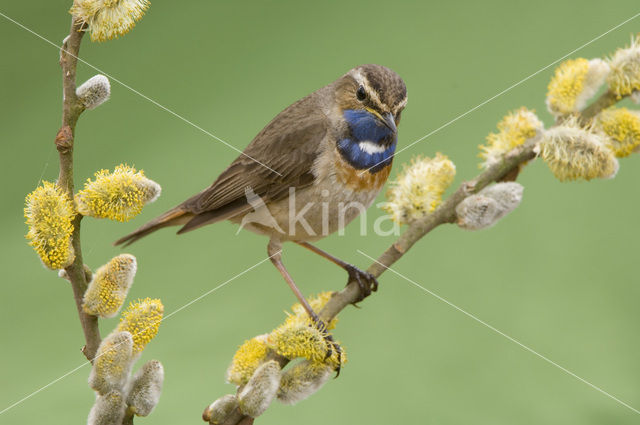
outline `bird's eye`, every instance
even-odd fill
[[[366,98],[367,97],[366,92],[363,86],[359,86],[359,87],[356,92],[356,96],[359,101],[364,101]]]

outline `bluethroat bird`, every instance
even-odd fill
[[[285,267],[281,258],[282,242],[294,242],[347,270],[350,279],[358,282],[363,298],[377,289],[377,281],[372,275],[323,251],[310,243],[342,228],[370,206],[389,176],[397,141],[397,126],[407,101],[405,82],[394,72],[383,66],[370,64],[356,67],[332,83],[299,100],[279,113],[253,140],[236,160],[207,188],[116,242],[129,244],[163,227],[181,225],[180,234],[220,221],[229,220],[255,232],[269,237],[268,252],[270,258],[311,318],[340,355],[340,348],[326,331],[325,327],[304,297]]]

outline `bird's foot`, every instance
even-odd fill
[[[356,267],[352,265],[347,265],[346,270],[349,276],[349,281],[356,281],[359,287],[360,291],[360,296],[358,300],[354,304],[354,305],[370,295],[372,291],[375,292],[378,288],[378,282],[376,278],[371,274]]]
[[[336,378],[339,376],[341,368],[342,360],[342,350],[339,344],[335,341],[333,337],[329,332],[324,322],[317,317],[313,319],[313,323],[316,329],[320,331],[327,345],[327,351],[325,357],[325,361],[331,358],[335,352],[337,356],[337,365],[334,370],[336,371]]]

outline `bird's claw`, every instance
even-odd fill
[[[320,331],[327,345],[327,351],[325,357],[325,361],[332,357],[335,349],[337,356],[337,365],[335,369],[336,373],[336,378],[339,376],[341,368],[342,360],[342,350],[339,344],[334,340],[332,335],[328,331],[327,327],[323,321],[317,318],[313,318],[314,325],[318,331]]]
[[[372,291],[375,292],[378,288],[378,282],[376,278],[371,274],[356,267],[352,265],[348,265],[346,268],[349,276],[349,281],[356,281],[359,287],[360,291],[360,298],[356,302],[356,303],[361,301],[370,295]]]

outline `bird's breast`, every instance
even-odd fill
[[[371,192],[374,198],[388,179],[391,169],[391,161],[374,172],[364,169],[359,169],[355,168],[337,151],[334,156],[334,162],[333,166],[337,184],[342,186],[348,190]]]

